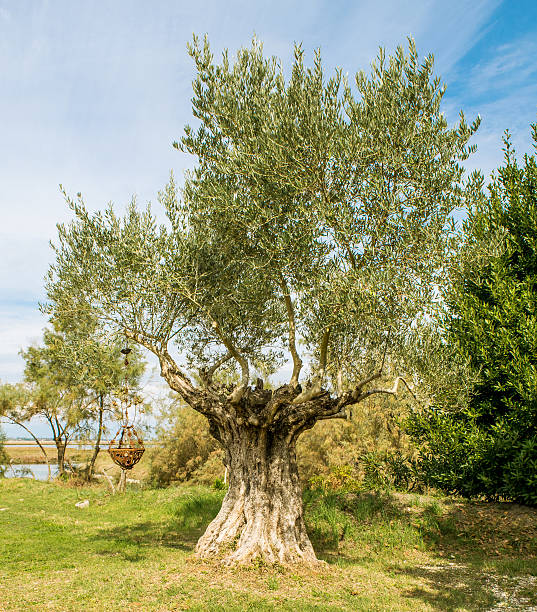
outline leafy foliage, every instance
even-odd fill
[[[461,264],[449,300],[448,338],[479,376],[470,399],[463,411],[453,411],[448,404],[442,404],[410,418],[410,430],[416,438],[428,444],[422,455],[422,465],[430,482],[448,491],[458,492],[468,496],[483,495],[489,498],[503,498],[533,505],[537,503],[537,157],[525,155],[523,167],[517,163],[507,134],[505,141],[505,163],[489,187],[489,196],[476,202],[465,224],[466,238],[461,254]],[[533,137],[537,146],[537,125],[533,125]]]
[[[150,451],[150,471],[149,478],[154,486],[166,486],[173,483],[190,481],[206,484],[213,484],[217,478],[223,476],[222,453],[214,439],[210,436],[207,420],[192,409],[179,402],[173,402],[168,408],[161,413],[157,430],[158,445]],[[213,464],[217,463],[216,470]]]
[[[243,562],[260,556],[272,562],[314,561],[315,555],[305,529],[298,487],[294,481],[296,439],[319,420],[347,416],[347,408],[375,394],[396,395],[401,376],[392,389],[367,388],[382,375],[383,366],[401,359],[412,329],[431,305],[453,246],[452,212],[473,193],[475,177],[465,182],[462,163],[474,149],[468,143],[480,120],[467,124],[462,113],[458,125],[450,128],[440,109],[444,88],[434,73],[431,55],[420,62],[412,39],[387,59],[382,50],[369,75],[359,72],[350,86],[338,71],[326,78],[318,52],[311,67],[305,66],[303,50],[297,46],[289,80],[277,58],[265,58],[259,41],[239,51],[233,63],[225,52],[220,63],[215,63],[208,43],[194,39],[189,50],[197,68],[192,103],[198,126],[188,126],[176,147],[198,158],[194,170],[187,175],[180,199],[173,177],[159,199],[168,219],[159,227],[150,209],[141,212],[133,203],[122,217],[111,208],[90,215],[80,195],[68,201],[76,217],[70,225],[59,226],[59,239],[47,286],[49,310],[62,324],[78,311],[94,313],[111,331],[125,334],[158,356],[162,376],[184,401],[207,418],[211,434],[222,444],[231,474],[228,502],[198,545],[198,553],[212,555],[241,537],[228,559]],[[289,384],[272,391],[263,379],[283,363],[287,352],[293,360]],[[240,381],[233,387],[216,381],[214,373],[226,362]],[[187,376],[168,351],[174,341],[191,371]],[[311,368],[304,386],[300,381],[303,353]],[[266,512],[261,528],[254,517]]]
[[[194,83],[193,112],[200,125],[187,128],[176,147],[198,158],[196,169],[187,176],[181,200],[173,177],[158,199],[167,214],[167,225],[158,226],[150,209],[139,211],[134,202],[122,218],[111,209],[91,215],[80,196],[67,199],[77,218],[70,226],[59,226],[59,240],[48,286],[49,310],[64,322],[74,312],[92,310],[113,330],[123,330],[159,355],[172,339],[194,368],[207,367],[230,352],[246,386],[251,378],[250,369],[269,374],[281,363],[286,349],[292,353],[297,378],[301,359],[293,354],[298,338],[311,358],[312,376],[328,376],[335,389],[337,373],[350,384],[374,368],[390,329],[390,352],[400,352],[412,324],[433,298],[435,284],[442,282],[442,267],[452,242],[451,211],[465,204],[473,183],[464,184],[462,163],[474,149],[467,142],[480,123],[467,124],[462,114],[458,125],[450,129],[440,109],[445,88],[434,74],[431,55],[421,63],[412,40],[388,59],[382,51],[368,76],[360,71],[349,85],[338,71],[327,79],[318,53],[311,68],[305,65],[303,50],[298,46],[288,82],[277,58],[264,58],[261,44],[255,39],[250,49],[241,49],[233,63],[225,52],[220,64],[215,63],[208,44],[195,38],[189,50],[198,70]]]

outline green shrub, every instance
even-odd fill
[[[416,461],[397,452],[378,452],[372,451],[363,454],[355,461],[354,465],[332,466],[327,473],[320,474],[310,478],[307,484],[307,488],[324,492],[341,492],[375,491],[392,489],[408,491],[413,490],[418,491],[424,487]]]
[[[314,476],[308,481],[308,489],[317,490],[325,492],[336,491],[344,492],[357,491],[362,489],[362,483],[357,479],[357,475],[353,467],[349,465],[337,466],[331,468],[328,474],[322,474]]]
[[[150,453],[150,465],[149,480],[155,486],[167,486],[175,482],[184,482],[189,481],[201,484],[213,484],[216,478],[223,475],[224,469],[221,458],[222,452],[217,443],[210,435],[206,418],[188,407],[175,404],[170,407],[168,411],[161,415],[159,425],[157,430],[158,444]]]
[[[392,452],[378,452],[372,451],[363,455],[358,461],[362,468],[364,476],[363,477],[364,488],[371,490],[385,489],[408,490],[420,489],[421,485],[414,461],[400,453]]]
[[[452,494],[460,494],[468,498],[482,496],[489,500],[505,499],[532,506],[537,505],[537,435],[524,440],[520,433],[501,422],[487,429],[466,413],[453,414],[435,409],[430,409],[409,418],[408,429],[423,445],[418,459],[421,478],[430,485]]]
[[[214,489],[222,491],[226,491],[229,487],[229,485],[223,481],[225,480],[221,478],[216,478],[214,482],[213,487]]]

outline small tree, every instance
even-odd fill
[[[79,387],[71,387],[63,384],[63,373],[61,355],[62,336],[52,330],[45,330],[43,336],[44,342],[42,346],[33,346],[20,352],[26,363],[24,375],[26,386],[25,392],[20,395],[19,403],[14,405],[13,409],[18,411],[20,422],[27,421],[34,417],[40,417],[48,423],[56,448],[59,475],[65,472],[65,454],[68,443],[79,427],[84,418],[87,418],[89,402],[83,390]]]
[[[4,384],[0,385],[0,418],[4,419],[8,423],[17,425],[24,429],[34,440],[40,449],[42,453],[48,469],[48,478],[50,481],[51,473],[49,459],[44,447],[36,436],[27,426],[25,422],[31,418],[28,408],[30,404],[30,393],[28,388],[24,385],[20,383],[15,385],[9,384]]]
[[[118,391],[125,379],[131,385],[138,385],[145,367],[139,351],[135,349],[129,354],[128,367],[124,366],[124,357],[121,353],[125,340],[117,336],[108,337],[94,316],[87,312],[78,312],[76,316],[62,322],[55,321],[57,332],[55,338],[54,350],[56,367],[54,373],[56,383],[67,389],[76,390],[80,397],[85,398],[85,409],[83,417],[79,423],[79,431],[95,436],[92,454],[86,468],[86,479],[90,480],[93,474],[96,459],[100,450],[100,442],[105,429],[105,412],[114,419],[117,415],[112,405],[114,392]]]
[[[465,241],[461,250],[461,263],[448,299],[447,338],[478,377],[470,398],[460,411],[440,399],[436,406],[411,418],[411,432],[426,445],[422,453],[422,465],[431,483],[448,491],[470,496],[483,495],[492,499],[499,497],[528,504],[537,504],[537,352],[537,165],[535,156],[525,156],[523,168],[518,166],[507,134],[505,141],[505,166],[500,168],[489,187],[489,197],[480,198],[471,209],[464,225]],[[537,123],[533,128],[533,138],[537,146]]]
[[[197,68],[192,111],[201,124],[195,129],[189,126],[177,147],[196,156],[199,164],[187,178],[180,202],[173,178],[159,199],[168,217],[167,225],[158,226],[150,210],[139,212],[133,203],[123,219],[111,209],[90,216],[82,200],[66,197],[77,218],[70,226],[59,226],[59,240],[47,287],[51,312],[61,320],[90,307],[113,329],[121,331],[157,356],[163,378],[186,402],[208,419],[211,433],[222,446],[231,479],[221,510],[197,544],[198,555],[209,556],[227,551],[227,561],[247,561],[259,556],[270,562],[317,561],[305,529],[295,451],[297,438],[320,419],[345,417],[349,407],[376,393],[396,394],[398,380],[392,389],[371,386],[380,379],[385,361],[395,366],[412,325],[434,297],[435,284],[442,282],[442,266],[450,244],[452,211],[466,202],[460,162],[470,154],[466,144],[478,125],[467,126],[462,115],[458,127],[451,129],[439,109],[444,89],[432,73],[432,56],[420,63],[411,40],[407,56],[401,48],[388,60],[382,50],[370,76],[358,72],[353,91],[338,71],[326,81],[318,53],[312,68],[305,68],[302,50],[298,47],[288,83],[277,59],[264,59],[260,43],[240,51],[234,64],[225,52],[220,66],[214,63],[208,44],[194,41],[189,50]],[[275,390],[266,389],[263,379],[281,365],[290,356],[289,382]],[[225,364],[233,366],[240,381],[235,385],[218,384],[213,373]],[[198,386],[169,353],[175,341],[188,367],[199,375]],[[310,362],[309,378],[301,384],[304,354]]]

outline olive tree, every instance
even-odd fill
[[[207,42],[195,39],[188,49],[197,67],[192,104],[197,126],[187,126],[176,147],[196,157],[196,167],[187,175],[180,195],[173,177],[159,198],[168,220],[160,226],[150,208],[139,210],[133,202],[123,217],[109,207],[104,212],[89,213],[81,196],[66,198],[76,217],[70,225],[60,225],[55,262],[49,273],[49,311],[59,318],[76,316],[78,309],[92,308],[111,330],[119,331],[157,355],[162,378],[191,406],[208,419],[211,433],[223,447],[230,485],[219,513],[196,545],[199,556],[225,555],[227,562],[244,562],[260,556],[269,562],[317,562],[305,528],[295,453],[297,437],[321,419],[345,417],[351,406],[376,393],[396,394],[400,378],[384,386],[381,381],[384,363],[396,368],[412,327],[434,299],[453,231],[452,212],[472,194],[472,181],[464,183],[461,163],[473,149],[467,143],[479,123],[467,124],[462,113],[458,125],[450,128],[440,109],[444,88],[433,74],[433,57],[419,61],[413,41],[389,58],[381,51],[369,75],[361,72],[348,84],[339,70],[326,79],[318,53],[311,67],[306,67],[302,49],[297,47],[288,79],[276,58],[265,58],[257,40],[232,61],[226,52],[217,64]],[[268,375],[287,363],[288,381],[272,391],[263,384]],[[237,384],[226,385],[214,374],[221,366],[236,370]]]

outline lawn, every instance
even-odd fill
[[[259,563],[254,567],[228,569],[215,562],[201,562],[192,556],[195,542],[219,507],[223,493],[212,489],[186,486],[166,489],[130,489],[123,495],[112,496],[104,486],[79,487],[21,479],[0,479],[0,610],[100,610],[104,609],[177,610],[355,610],[528,610],[537,605],[537,510],[509,504],[472,503],[458,499],[391,493],[324,494],[308,491],[305,496],[308,529],[319,557],[328,563],[319,569],[270,567]],[[74,503],[89,498],[90,506],[79,510]]]

